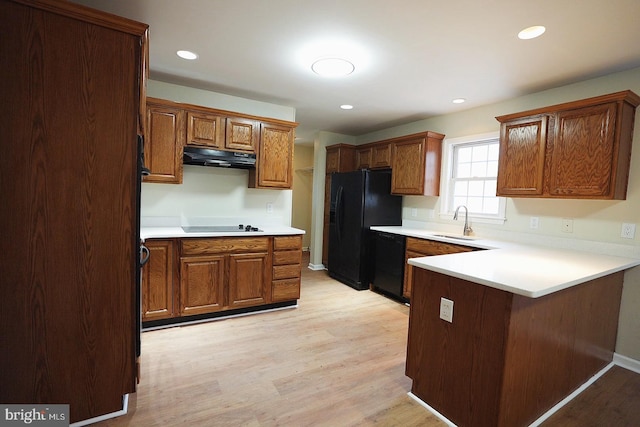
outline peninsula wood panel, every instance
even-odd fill
[[[607,365],[613,358],[623,276],[622,271],[539,298],[528,298],[423,269],[415,268],[406,372],[413,380],[412,392],[459,426],[527,426]],[[453,300],[455,309],[452,323],[439,319],[439,305],[441,296]],[[434,347],[433,342],[442,343]]]
[[[147,26],[60,1],[1,1],[0,6],[2,51],[0,65],[1,108],[0,125],[5,148],[0,156],[0,192],[3,202],[0,208],[0,278],[0,334],[2,338],[0,402],[4,404],[70,404],[70,423],[121,410],[123,395],[135,391],[136,365],[136,300],[138,243],[137,238],[137,138],[143,61]]]

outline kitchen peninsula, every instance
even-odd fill
[[[413,381],[411,393],[458,426],[527,426],[611,363],[615,346],[624,270],[639,265],[640,260],[577,251],[561,250],[484,240],[449,240],[488,250],[410,259],[413,275],[406,373]],[[408,231],[402,227],[373,227],[378,230],[438,240],[436,233]],[[453,302],[452,321],[442,320],[440,310],[442,297]]]

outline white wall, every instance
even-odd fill
[[[291,225],[292,199],[292,190],[248,189],[248,171],[236,169],[212,168],[196,166],[184,166],[183,185],[171,184],[142,183],[141,217],[179,217],[183,218],[202,217],[212,217],[257,225]],[[291,121],[295,121],[295,108],[282,106],[151,80],[148,83],[148,96],[259,116]],[[273,203],[273,212],[268,213],[266,207],[267,203]]]

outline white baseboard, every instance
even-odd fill
[[[615,353],[614,352],[613,363],[619,366],[632,371],[640,374],[640,361]]]
[[[322,264],[315,264],[309,263],[308,268],[311,270],[317,271],[321,270],[325,270],[326,269],[324,265]]]
[[[121,410],[96,417],[85,420],[80,421],[70,424],[70,427],[79,427],[84,426],[117,417],[127,414],[128,410],[128,404],[129,394],[125,394],[123,397],[123,406]]]

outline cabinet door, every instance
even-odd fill
[[[335,172],[347,172],[355,170],[355,146],[346,144],[338,144],[327,147],[326,150],[325,173],[329,174]]]
[[[233,150],[238,150],[250,152],[256,152],[256,148],[258,144],[259,134],[259,122],[251,119],[236,117],[226,117],[226,127],[225,148]]]
[[[222,310],[225,307],[224,298],[225,259],[224,255],[209,255],[211,256],[191,257],[182,257],[180,268],[181,277],[180,282],[180,315],[190,315],[214,312]]]
[[[144,321],[163,319],[174,317],[174,300],[173,293],[174,273],[176,270],[174,252],[174,244],[172,240],[151,240],[144,243],[150,251],[150,257],[148,262],[144,267],[142,274],[142,317]]]
[[[371,168],[391,168],[392,147],[390,143],[383,143],[381,144],[375,144],[372,148],[372,157]]]
[[[189,145],[203,146],[217,149],[224,148],[224,135],[225,130],[223,124],[223,119],[219,116],[202,112],[187,111],[187,135],[186,144]]]
[[[425,256],[424,254],[417,252],[406,250],[405,257],[405,264],[403,286],[403,297],[409,299],[411,298],[411,294],[413,279],[413,269],[414,267],[408,264],[408,259],[413,258],[421,257]]]
[[[144,145],[145,166],[151,171],[150,175],[144,177],[144,182],[175,183],[180,184],[182,180],[182,172],[183,168],[182,157],[185,135],[185,116],[184,111],[178,108],[164,104],[160,101],[147,101],[147,133]]]
[[[293,143],[294,133],[292,127],[263,123],[261,126],[258,161],[257,162],[258,188],[279,188],[290,189],[292,184],[292,173],[294,142]]]
[[[501,127],[499,164],[497,180],[497,195],[502,196],[535,195],[541,195],[543,191],[544,170],[547,139],[548,117],[544,115],[534,116],[503,123]]]
[[[372,162],[372,147],[367,147],[369,148],[359,149],[356,150],[356,169],[367,169],[371,168]]]
[[[391,193],[401,195],[422,195],[425,182],[425,156],[426,142],[424,137],[416,137],[416,138],[394,142],[393,147],[392,184]]]
[[[229,308],[235,308],[265,304],[270,302],[270,283],[268,259],[268,253],[237,254],[233,254],[229,255]]]
[[[601,105],[586,107],[557,113],[554,142],[551,147],[549,177],[549,194],[554,196],[561,195],[572,197],[576,196],[589,197],[605,197],[611,194],[613,185],[612,178],[616,156],[615,136],[617,103],[609,103]]]

